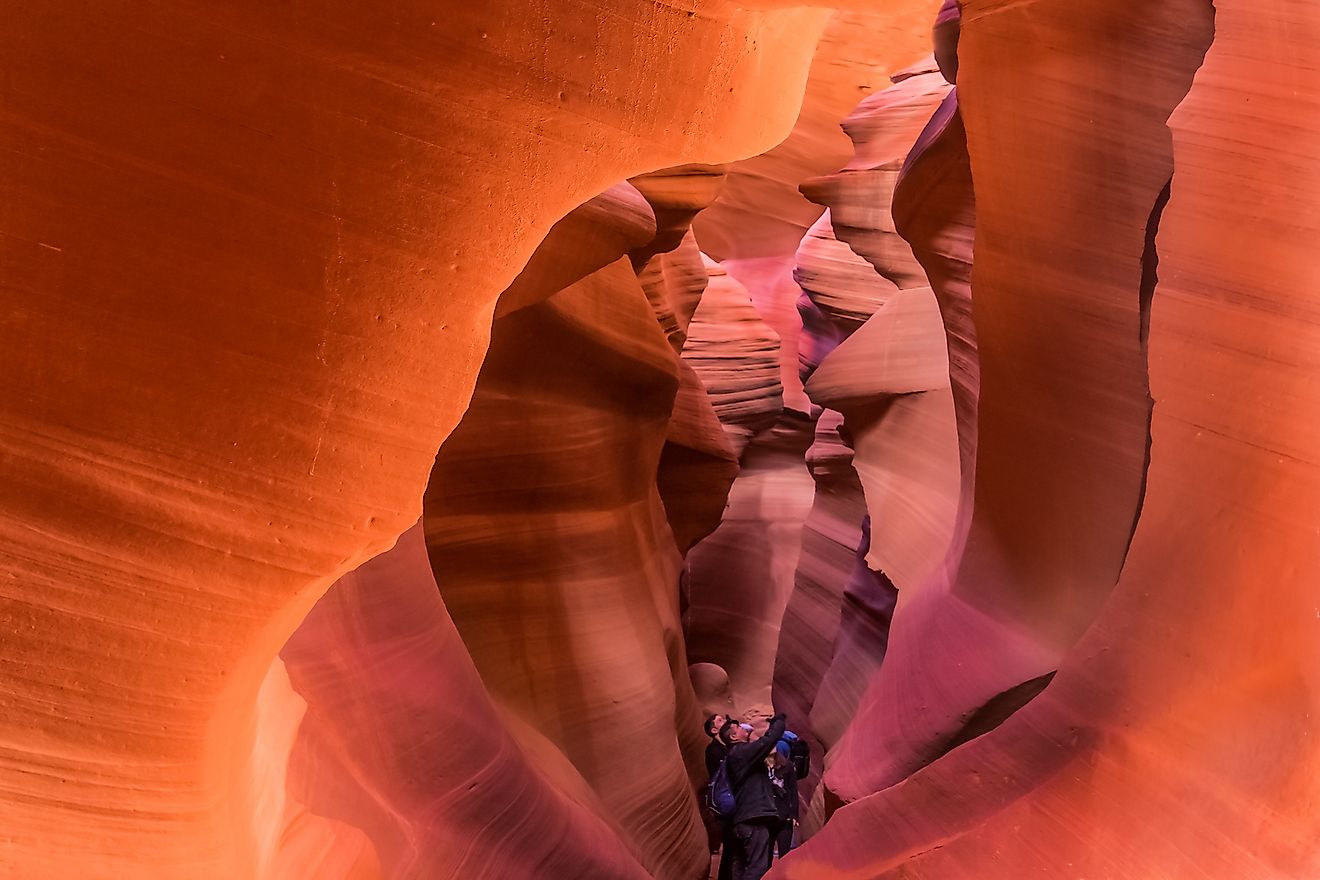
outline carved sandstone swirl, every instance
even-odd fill
[[[712,261],[707,261],[711,279],[690,328],[683,355],[706,386],[716,412],[740,458],[740,472],[728,494],[728,506],[717,529],[689,552],[686,569],[688,603],[684,617],[690,659],[697,665],[712,664],[725,672],[736,712],[749,717],[769,713],[771,679],[780,622],[791,587],[801,541],[801,527],[810,505],[810,481],[802,457],[813,436],[811,422],[804,414],[784,409],[780,381],[780,339],[761,317],[744,288]],[[701,669],[701,678],[713,678],[714,669]]]
[[[0,621],[6,662],[0,673],[1,874],[98,878],[248,878],[270,861],[255,808],[280,781],[255,773],[255,694],[276,653],[329,584],[387,546],[414,521],[435,452],[466,406],[484,350],[493,304],[555,220],[613,182],[659,166],[733,160],[764,151],[790,130],[824,11],[703,3],[700,16],[678,3],[400,2],[381,10],[340,0],[317,5],[167,1],[139,7],[33,5],[8,15],[0,44],[6,70],[0,103],[0,262],[5,280],[0,408]]]
[[[654,209],[659,230],[654,240],[632,251],[630,256],[647,299],[675,353],[681,353],[686,342],[688,329],[708,282],[707,269],[689,225],[693,217],[713,200],[723,181],[723,170],[706,166],[685,166],[646,174],[633,180]],[[679,388],[657,474],[657,483],[678,548],[684,553],[719,525],[730,486],[738,472],[737,455],[727,438],[700,378],[688,362],[680,363]]]
[[[1146,226],[1172,168],[1166,117],[1186,92],[1210,36],[1207,7],[1190,1],[1158,8],[1091,3],[1004,8],[967,4],[960,46],[959,108],[966,126],[977,199],[973,297],[981,378],[974,501],[965,548],[950,564],[951,586],[939,582],[898,606],[885,665],[869,689],[854,723],[858,736],[846,735],[826,780],[843,801],[893,784],[1008,714],[1039,691],[1117,581],[1143,493],[1149,416],[1142,314]],[[1037,52],[1009,60],[1006,47],[1025,31],[1051,35]],[[1040,98],[1018,113],[1004,115],[997,97],[1028,86]],[[1103,130],[1120,133],[1116,141],[1094,139],[1092,125],[1058,108],[1084,106]],[[1065,63],[1047,46],[1085,46]],[[994,94],[971,71],[993,70]],[[1106,82],[1103,99],[1087,90],[1098,80]]]
[[[803,524],[803,551],[781,627],[775,667],[774,700],[777,707],[793,712],[797,731],[805,736],[814,753],[811,776],[798,786],[802,798],[810,799],[824,764],[823,754],[836,740],[844,724],[826,724],[830,731],[818,730],[812,711],[818,699],[818,690],[836,652],[835,639],[842,620],[858,621],[844,609],[845,586],[857,575],[855,553],[861,536],[860,525],[866,514],[866,504],[851,448],[844,445],[842,414],[824,407],[834,405],[820,399],[813,400],[820,415],[815,442],[807,458],[811,465],[813,452],[833,463],[835,467],[810,468],[815,484],[811,511]],[[802,291],[799,307],[804,322],[799,355],[802,377],[809,378],[837,347],[898,292],[895,287],[833,235],[828,209],[800,242],[792,275]],[[855,700],[842,711],[832,703],[833,688],[824,713],[834,721],[845,720],[855,706]],[[803,827],[809,831],[819,824],[822,814],[818,808]]]
[[[1314,526],[1320,506],[1314,414],[1320,406],[1314,379],[1320,342],[1313,243],[1320,230],[1311,214],[1289,212],[1287,225],[1262,220],[1320,185],[1320,83],[1315,76],[1320,6],[1273,7],[1222,0],[1214,8],[1214,38],[1189,93],[1170,119],[1175,184],[1156,237],[1160,265],[1149,336],[1154,419],[1147,497],[1118,585],[1084,638],[1072,648],[1050,687],[998,729],[952,753],[902,783],[836,812],[827,830],[780,867],[781,878],[1015,878],[1027,876],[1193,877],[1302,880],[1320,871],[1320,819],[1314,810],[1320,778],[1314,674],[1320,663],[1315,604],[1320,548]],[[985,60],[975,27],[964,38],[963,70],[969,83]],[[1184,20],[1207,34],[1210,9],[1204,6]]]
[[[803,192],[840,210],[853,246],[835,238],[833,209],[826,212],[800,244],[794,276],[803,291],[804,335],[803,368],[812,401],[846,416],[842,432],[857,453],[851,461],[866,491],[838,493],[833,508],[851,510],[853,535],[869,509],[876,536],[868,529],[863,561],[854,559],[857,540],[837,554],[833,590],[798,603],[782,634],[776,676],[776,701],[810,709],[810,741],[822,753],[838,742],[866,686],[883,658],[896,585],[914,590],[941,564],[949,543],[958,496],[957,443],[949,397],[948,363],[939,312],[918,264],[894,228],[888,205],[894,176],[888,169],[902,161],[946,87],[927,64],[899,75],[897,85],[863,101],[844,124],[857,143],[857,155],[843,172],[804,183]],[[805,829],[814,830],[824,816],[823,792],[818,792]],[[823,620],[809,624],[797,614],[802,607],[812,608]],[[813,579],[799,573],[799,590],[814,591]],[[821,646],[801,647],[802,640],[824,637]],[[804,797],[813,795],[814,777],[803,789]],[[791,668],[797,656],[807,664],[800,670]],[[818,755],[816,773],[829,762]],[[825,656],[824,664],[810,663],[812,656]]]
[[[491,346],[468,411],[438,455],[425,502],[426,541],[442,595],[484,681],[505,708],[543,732],[583,774],[655,877],[697,877],[707,864],[705,840],[676,730],[686,730],[693,763],[698,763],[700,730],[678,623],[677,576],[680,561],[654,481],[678,385],[678,359],[667,343],[626,258],[538,304],[495,322]]]
[[[833,15],[820,39],[809,75],[801,111],[791,134],[772,151],[729,165],[727,182],[714,203],[695,219],[694,229],[704,252],[713,258],[746,289],[763,318],[781,338],[781,378],[788,407],[806,412],[810,405],[802,393],[795,355],[801,321],[794,308],[799,292],[791,277],[795,252],[804,234],[822,212],[799,192],[801,182],[834,171],[848,160],[852,147],[838,125],[864,95],[887,84],[890,73],[928,52],[930,18],[938,5],[932,0],[900,0],[887,3],[858,3]]]
[[[713,406],[735,452],[740,454],[754,436],[774,423],[784,408],[779,373],[780,338],[762,319],[745,289],[716,263],[706,257],[707,285],[693,317],[682,351],[682,359],[693,368],[708,392]]]
[[[805,737],[812,750],[811,774],[798,783],[801,797],[808,802],[823,770],[823,755],[847,723],[841,723],[831,737],[811,712],[822,680],[836,652],[835,641],[843,611],[845,585],[858,566],[866,567],[856,554],[863,536],[859,526],[865,515],[865,501],[853,461],[853,451],[840,436],[843,415],[826,408],[816,420],[814,441],[806,454],[806,464],[814,483],[812,506],[803,526],[802,548],[791,594],[785,608],[776,653],[772,694],[774,705],[794,719],[794,730]],[[816,816],[811,831],[824,816]]]
[[[599,817],[606,810],[570,764],[536,732],[510,724],[487,693],[435,585],[420,524],[403,535],[396,546],[338,581],[318,603],[281,653],[294,687],[309,705],[292,758],[289,794],[315,816],[367,831],[379,858],[381,878],[442,878],[649,877],[614,829]],[[328,861],[317,866],[317,880],[352,876],[353,864]]]

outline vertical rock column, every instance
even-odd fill
[[[606,3],[394,3],[389,10],[338,0],[316,5],[167,1],[138,6],[37,4],[9,10],[0,43],[6,71],[0,87],[0,273],[5,280],[0,357],[0,628],[6,640],[0,678],[0,874],[100,878],[249,878],[268,861],[257,807],[281,781],[260,773],[253,756],[258,688],[278,651],[319,596],[340,576],[386,548],[414,521],[436,448],[462,414],[480,366],[494,303],[557,217],[617,180],[660,166],[754,156],[790,130],[825,11],[704,4],[698,17],[686,5],[634,0]]]
[[[1156,7],[1107,3],[964,4],[957,91],[976,195],[976,235],[971,288],[980,374],[975,488],[965,547],[930,587],[899,603],[886,662],[865,696],[851,735],[841,742],[826,781],[845,802],[894,783],[1014,710],[1038,691],[1116,583],[1143,497],[1150,411],[1143,340],[1147,224],[1174,167],[1166,119],[1184,95],[1211,37],[1210,11],[1204,3],[1189,1]],[[1006,95],[1034,95],[1008,112]],[[1065,55],[1050,47],[1078,47]]]
[[[700,730],[687,679],[676,593],[680,560],[654,480],[678,385],[678,364],[626,258],[541,302],[514,312],[494,323],[491,346],[469,409],[438,455],[425,502],[425,535],[440,592],[486,685],[507,710],[548,737],[588,781],[654,875],[675,880],[700,876],[709,859],[676,730],[681,704],[683,729]]]
[[[1196,877],[1302,880],[1320,872],[1319,755],[1315,734],[1320,638],[1316,585],[1320,578],[1320,475],[1315,428],[1320,342],[1314,292],[1320,283],[1313,254],[1320,228],[1305,207],[1320,186],[1320,79],[1316,78],[1320,7],[1312,2],[1271,7],[1221,0],[1214,7],[1214,39],[1190,92],[1170,118],[1174,185],[1155,239],[1159,262],[1149,335],[1150,387],[1154,401],[1151,460],[1144,506],[1116,588],[1084,637],[1070,650],[1050,688],[998,728],[895,786],[838,811],[825,831],[772,875],[797,880],[840,877],[1005,880],[1027,876]]]

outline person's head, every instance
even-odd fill
[[[722,742],[727,746],[750,741],[751,735],[750,726],[743,725],[733,720],[729,720],[721,727],[719,736]]]
[[[705,722],[704,729],[707,736],[712,738],[716,738],[725,724],[729,721],[728,716],[718,713],[708,716]]]

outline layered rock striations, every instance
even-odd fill
[[[532,13],[521,3],[395,5],[387,16],[357,4],[207,6],[169,1],[137,9],[32,7],[8,17],[4,40],[2,263],[6,286],[3,424],[0,626],[5,635],[0,822],[6,830],[0,873],[34,876],[239,878],[272,862],[255,811],[271,785],[252,758],[258,688],[277,651],[330,583],[389,546],[414,520],[436,448],[464,411],[482,359],[494,303],[555,220],[616,181],[660,166],[734,160],[766,150],[790,129],[824,11],[667,3],[549,4]]]
[[[959,465],[943,327],[937,303],[913,254],[895,232],[889,206],[896,171],[947,87],[930,64],[899,73],[896,86],[865,99],[843,125],[857,145],[857,156],[842,172],[805,183],[802,190],[829,207],[798,247],[794,277],[803,292],[804,333],[800,356],[808,394],[855,453],[849,456],[855,486],[820,484],[807,535],[839,531],[832,518],[850,517],[849,545],[827,554],[832,561],[831,589],[822,592],[816,559],[804,558],[780,638],[774,700],[797,708],[818,754],[839,742],[867,686],[883,659],[898,586],[917,590],[942,563],[950,542],[958,503]],[[814,798],[806,830],[814,830],[824,818],[824,791],[813,791],[819,771],[831,758],[819,754],[803,796]],[[834,209],[837,205],[849,241],[836,237]]]
[[[485,684],[503,705],[546,736],[580,771],[656,877],[697,877],[707,862],[705,843],[677,731],[685,731],[695,759],[700,731],[678,619],[677,579],[680,560],[654,480],[679,384],[677,356],[669,345],[626,258],[543,301],[495,322],[489,351],[466,415],[439,452],[425,499],[424,529],[439,590]],[[626,729],[628,743],[645,744],[646,761],[619,740]]]
[[[799,293],[791,276],[799,241],[821,214],[821,209],[798,192],[802,181],[837,170],[851,156],[851,143],[838,126],[860,98],[888,84],[888,76],[929,51],[930,21],[938,5],[932,0],[899,0],[882,4],[868,3],[836,4],[842,8],[832,16],[817,47],[799,116],[789,137],[771,151],[729,165],[726,184],[713,204],[695,219],[694,228],[702,249],[748,290],[762,316],[782,339],[781,380],[789,407],[806,412],[810,405],[802,393],[794,352],[801,323],[794,307]]]
[[[1313,476],[1314,320],[1305,298],[1317,279],[1301,243],[1315,232],[1309,219],[1284,227],[1247,221],[1288,203],[1316,178],[1320,157],[1308,146],[1286,163],[1264,159],[1279,141],[1315,144],[1315,78],[1300,67],[1313,51],[1320,15],[1312,9],[1269,10],[1230,1],[1214,5],[1214,36],[1193,84],[1169,121],[1174,186],[1153,238],[1159,262],[1149,325],[1149,377],[1154,406],[1145,500],[1116,586],[1082,639],[1068,653],[1050,687],[1003,725],[896,786],[839,811],[825,832],[781,868],[782,877],[1013,877],[1078,873],[1123,877],[1172,876],[1303,878],[1316,872],[1314,689],[1307,684],[1317,666],[1315,630],[1315,514],[1320,505]],[[1209,44],[1210,9],[1188,7],[1182,19],[1154,31],[1163,37],[1196,29]],[[985,57],[965,51],[961,66],[969,82]],[[962,44],[976,46],[977,28],[970,26]],[[1260,275],[1262,253],[1270,254],[1271,273]],[[987,206],[978,181],[978,214]],[[1161,182],[1152,175],[1152,201]]]
[[[828,783],[846,801],[893,784],[1014,709],[1037,692],[1116,581],[1142,498],[1149,412],[1142,338],[1145,227],[1172,168],[1165,120],[1185,92],[1209,38],[1208,18],[1194,9],[1148,11],[1132,20],[1133,34],[1089,44],[1069,67],[1058,67],[1050,52],[1007,64],[993,52],[1018,38],[1019,28],[1042,27],[1064,39],[1109,29],[1121,12],[1097,3],[1026,20],[1023,10],[1002,10],[977,16],[975,29],[965,25],[960,44],[960,82],[982,56],[1001,81],[1028,82],[1050,101],[1006,119],[988,109],[992,92],[961,83],[958,99],[976,192],[976,244],[971,283],[980,376],[974,489],[965,546],[932,589],[899,606],[885,666],[865,697],[856,723],[867,737],[844,737]],[[1106,80],[1108,97],[1095,112],[1108,130],[1123,131],[1121,164],[1082,127],[1061,125],[1050,109],[1117,63],[1123,76]],[[1138,74],[1157,83],[1151,88],[1135,88]],[[1029,167],[1033,187],[1020,185]],[[984,202],[999,199],[988,215]]]
[[[847,0],[807,70],[830,0],[494,4],[207,6],[168,0],[138,8],[31,6],[7,18],[0,85],[0,328],[0,876],[111,880],[384,880],[388,877],[703,877],[708,859],[694,790],[702,780],[700,710],[788,708],[816,748],[806,844],[772,871],[773,878],[1193,877],[1305,880],[1319,873],[1317,682],[1316,278],[1309,193],[1318,187],[1320,9],[1315,3]],[[855,154],[831,127],[875,79],[931,49],[935,58],[899,72],[844,123]]]
[[[347,838],[346,829],[364,829],[382,878],[530,878],[581,876],[650,877],[608,818],[609,812],[573,767],[536,728],[516,722],[489,694],[447,612],[433,577],[420,524],[403,535],[396,546],[338,581],[308,616],[281,653],[294,689],[309,705],[292,752],[288,786],[290,800],[306,809],[297,821],[338,822],[335,837]],[[359,854],[351,851],[346,858],[325,858],[310,875],[322,880],[353,877]]]

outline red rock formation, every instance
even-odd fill
[[[729,166],[727,182],[714,204],[695,219],[695,229],[702,248],[747,289],[761,315],[782,339],[781,378],[788,406],[806,412],[810,405],[802,394],[794,356],[800,322],[795,307],[799,292],[791,277],[798,243],[822,211],[799,193],[799,184],[810,178],[835,171],[849,159],[853,149],[838,125],[863,95],[888,84],[888,75],[929,51],[929,24],[937,6],[932,0],[901,0],[885,3],[858,3],[833,15],[816,50],[799,118],[789,138],[772,150]]]
[[[626,258],[542,302],[499,320],[469,409],[438,455],[425,502],[425,535],[441,593],[486,685],[507,709],[541,731],[583,774],[656,877],[696,877],[707,864],[705,843],[676,731],[683,731],[696,764],[701,734],[678,623],[677,581],[679,558],[654,481],[678,385],[678,358],[667,343]],[[619,740],[626,729],[628,742],[645,743],[645,760]]]
[[[495,309],[495,319],[547,298],[618,259],[620,255],[649,244],[657,238],[657,221],[650,204],[637,189],[626,182],[614,186],[575,209],[553,226],[521,272],[501,295]]]
[[[338,822],[334,838],[352,839],[345,829],[365,829],[380,862],[380,878],[532,878],[579,876],[649,877],[605,817],[609,814],[570,764],[534,729],[513,722],[489,696],[435,586],[420,525],[401,536],[396,547],[340,579],[318,603],[281,653],[294,686],[309,706],[293,755],[289,793],[319,820]],[[351,865],[327,857],[312,875],[321,880],[352,876]],[[305,854],[294,862],[308,868]]]
[[[463,412],[480,364],[494,302],[556,219],[618,179],[687,161],[721,162],[764,151],[791,127],[822,11],[703,4],[701,14],[671,3],[547,4],[531,14],[524,3],[397,3],[385,14],[357,3],[204,5],[176,0],[142,7],[33,5],[6,17],[0,179],[5,195],[0,256],[7,288],[0,410],[5,461],[0,623],[8,666],[0,682],[0,738],[8,756],[0,767],[1,872],[21,876],[246,878],[267,861],[251,818],[269,780],[254,778],[255,696],[273,657],[321,593],[340,576],[386,548],[418,516],[421,491],[438,445]]]
[[[805,727],[801,720],[809,718],[821,681],[833,658],[845,586],[854,568],[856,553],[862,537],[859,525],[865,515],[865,503],[859,479],[852,464],[853,452],[839,437],[842,415],[827,409],[817,418],[814,441],[806,454],[806,464],[815,484],[812,507],[804,524],[802,549],[793,590],[784,612],[776,658],[773,692],[774,705],[794,718],[800,732],[813,734],[813,744],[833,742],[820,735],[814,723]],[[803,789],[808,797],[822,766],[818,749],[811,779]]]
[[[1144,504],[1117,588],[1045,693],[998,728],[895,787],[841,810],[810,847],[782,865],[781,877],[923,877],[934,878],[1051,876],[1305,878],[1320,870],[1315,803],[1320,760],[1314,740],[1315,688],[1307,684],[1319,665],[1315,605],[1318,495],[1307,453],[1314,445],[1316,327],[1306,304],[1318,278],[1305,243],[1316,234],[1315,220],[1301,215],[1288,229],[1256,220],[1317,180],[1314,56],[1320,11],[1307,7],[1265,9],[1231,0],[1215,4],[1214,39],[1190,92],[1172,116],[1173,192],[1154,237],[1159,263],[1149,334],[1153,442]],[[1209,33],[1209,8],[1188,8],[1177,33]],[[1288,162],[1261,161],[1282,139],[1305,147]],[[974,47],[962,57],[968,82],[984,59]],[[969,26],[963,45],[977,47],[978,28]],[[1261,276],[1262,254],[1268,255],[1271,272]]]
[[[1045,28],[1062,40],[1104,30],[1124,12],[1097,3],[1026,20],[1022,10],[987,13],[963,33],[960,52],[963,79],[976,63],[993,67],[998,77],[1026,84],[1057,103],[1117,63],[1133,86],[1096,110],[1098,125],[1124,133],[1125,154],[1134,157],[1121,173],[1103,174],[1107,145],[1093,141],[1088,128],[1060,125],[1044,101],[1036,111],[1005,118],[989,109],[994,100],[985,89],[959,88],[977,194],[977,239],[973,286],[981,376],[975,494],[965,551],[949,565],[951,579],[899,604],[887,660],[855,723],[867,739],[845,736],[826,782],[846,801],[898,781],[1034,694],[1103,601],[1118,575],[1142,496],[1149,404],[1141,339],[1144,229],[1172,166],[1164,120],[1185,91],[1209,36],[1206,18],[1192,8],[1146,12],[1133,19],[1133,33],[1110,43],[1092,41],[1071,67],[1056,69],[1049,53],[1005,64],[993,51],[1020,38],[1020,27]],[[1069,195],[1041,207],[1043,192]],[[1085,509],[1084,520],[1061,515],[1060,511]],[[1070,208],[1073,203],[1094,206],[1085,216]],[[1020,185],[1029,163],[1033,187]],[[991,197],[1002,199],[989,214],[984,203]],[[1080,351],[1095,352],[1094,359],[1077,359]],[[1137,77],[1156,84],[1136,89]]]
[[[797,590],[810,595],[790,600],[776,671],[775,702],[794,707],[813,745],[823,752],[838,742],[884,656],[897,585],[916,590],[942,565],[951,540],[959,498],[959,460],[942,321],[924,274],[904,241],[896,234],[888,206],[900,163],[947,88],[939,76],[924,65],[902,75],[897,85],[864,101],[844,124],[857,146],[857,155],[843,172],[803,184],[810,197],[839,208],[851,246],[836,238],[828,211],[800,243],[794,276],[805,294],[802,309],[806,323],[801,358],[812,402],[844,413],[844,433],[858,454],[852,459],[866,492],[837,495],[832,509],[852,516],[852,542],[845,552],[833,552],[833,589],[821,592],[812,578],[799,571]],[[868,509],[878,528],[862,547],[866,561],[854,560],[858,526]],[[813,831],[824,818],[823,792],[816,792],[805,830]],[[811,797],[815,775],[801,790]],[[820,616],[810,623],[801,616],[806,611]],[[816,773],[828,762],[817,758]]]
[[[735,452],[740,454],[754,436],[774,423],[783,409],[782,387],[779,381],[780,338],[762,319],[744,288],[713,261],[706,259],[708,283],[692,320],[682,352],[683,360],[692,367],[706,388],[715,411]]]
[[[683,351],[689,327],[708,282],[707,268],[689,226],[693,216],[711,202],[723,180],[722,171],[703,166],[688,166],[647,174],[635,180],[660,219],[657,238],[630,254],[644,292],[674,352]],[[684,552],[718,527],[730,486],[738,471],[737,454],[730,444],[698,374],[687,362],[680,364],[680,384],[658,470],[657,483],[677,545]]]

